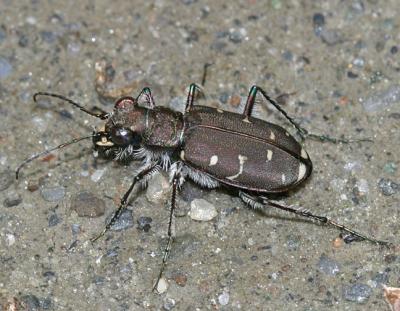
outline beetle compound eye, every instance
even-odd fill
[[[139,144],[141,140],[140,135],[137,134],[133,132],[129,129],[127,128],[114,126],[111,130],[111,139],[113,143],[120,146],[133,145],[139,145]]]

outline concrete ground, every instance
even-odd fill
[[[176,237],[164,276],[168,286],[162,294],[151,293],[151,288],[160,268],[167,229],[168,211],[165,203],[169,190],[162,175],[151,181],[148,190],[140,191],[132,198],[126,220],[119,222],[121,231],[111,231],[93,245],[88,240],[103,229],[105,222],[128,187],[139,164],[125,165],[94,158],[90,141],[84,141],[24,166],[19,181],[14,180],[14,171],[20,162],[31,155],[74,138],[89,134],[101,121],[56,100],[43,99],[35,104],[31,96],[39,90],[64,94],[91,110],[95,106],[107,111],[112,111],[112,98],[128,93],[135,96],[145,84],[151,87],[157,104],[183,109],[188,84],[201,81],[203,65],[211,62],[204,90],[208,99],[205,104],[238,112],[251,84],[261,85],[272,97],[278,97],[285,110],[310,131],[346,138],[373,138],[373,143],[330,144],[307,140],[304,144],[314,164],[313,176],[296,191],[280,199],[287,204],[306,208],[317,214],[328,216],[361,232],[397,244],[400,232],[398,224],[400,187],[399,156],[400,85],[398,79],[400,64],[400,21],[397,13],[398,1],[312,1],[252,0],[231,2],[186,0],[174,1],[65,1],[4,1],[0,4],[0,310],[95,310],[390,310],[383,297],[382,284],[400,287],[398,247],[387,249],[368,242],[343,243],[337,229],[319,225],[273,210],[264,215],[245,208],[241,201],[224,190],[206,191],[189,184],[182,191],[174,229]],[[186,214],[195,198],[206,199],[219,213],[210,221],[194,221]],[[277,114],[261,100],[259,116],[273,118]],[[292,130],[280,117],[273,120]]]

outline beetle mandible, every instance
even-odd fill
[[[307,210],[290,207],[269,199],[268,195],[286,192],[296,187],[307,179],[312,171],[312,161],[300,143],[281,126],[253,117],[252,112],[258,92],[283,115],[294,127],[302,138],[307,137],[337,143],[350,141],[310,133],[293,120],[263,89],[257,86],[251,86],[244,110],[241,114],[193,104],[200,87],[195,84],[190,84],[184,114],[161,106],[156,106],[149,88],[144,88],[138,97],[122,97],[116,101],[113,112],[95,113],[86,109],[79,104],[61,95],[44,92],[39,92],[34,95],[34,102],[39,95],[59,98],[93,116],[106,121],[104,128],[88,136],[75,139],[30,157],[23,162],[16,170],[16,178],[22,167],[33,160],[54,150],[65,147],[78,141],[92,138],[95,149],[117,160],[142,160],[143,164],[138,174],[134,177],[131,185],[122,198],[118,207],[102,232],[90,241],[94,242],[105,234],[116,221],[128,204],[129,197],[136,184],[147,181],[158,171],[162,169],[168,171],[172,185],[168,231],[168,240],[164,252],[161,269],[153,289],[155,289],[162,276],[173,241],[172,223],[176,202],[177,191],[187,178],[202,186],[208,188],[227,187],[237,190],[238,196],[248,205],[254,208],[261,209],[271,206],[325,224],[333,226],[360,240],[367,240],[384,246],[388,243],[365,235],[325,217],[314,214]],[[144,95],[145,105],[139,105],[139,100]]]

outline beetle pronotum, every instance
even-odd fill
[[[298,186],[310,176],[312,169],[312,163],[306,151],[285,129],[275,124],[252,117],[252,112],[258,92],[281,113],[295,128],[300,136],[335,142],[350,142],[309,133],[291,118],[264,90],[254,85],[250,90],[244,110],[241,114],[229,112],[205,106],[193,105],[199,87],[195,84],[190,84],[184,114],[164,107],[156,106],[149,88],[144,88],[138,97],[122,97],[116,101],[113,112],[109,113],[94,113],[86,109],[79,104],[61,95],[44,92],[36,93],[33,98],[35,102],[39,96],[48,96],[57,98],[67,102],[88,114],[106,121],[104,129],[91,135],[75,139],[30,157],[21,163],[16,172],[16,178],[23,166],[39,157],[82,140],[92,138],[95,148],[118,160],[142,160],[143,164],[128,190],[121,199],[119,206],[102,232],[91,240],[93,242],[103,236],[115,222],[127,206],[129,196],[137,183],[146,182],[154,174],[161,169],[168,171],[172,185],[168,231],[168,240],[165,248],[159,275],[153,289],[157,286],[166,264],[173,240],[171,227],[176,203],[177,190],[187,178],[205,188],[229,187],[237,191],[240,198],[249,206],[260,209],[270,206],[337,228],[360,240],[367,240],[384,246],[389,243],[367,236],[323,216],[316,215],[307,210],[290,207],[269,199],[267,195],[286,192]],[[145,96],[145,106],[139,106],[139,99]]]

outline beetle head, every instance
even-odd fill
[[[103,127],[93,135],[93,143],[96,150],[103,154],[120,159],[123,159],[129,157],[141,148],[142,139],[145,128],[145,119],[146,109],[142,108],[137,105],[137,100],[131,97],[122,97],[115,102],[114,110]]]

